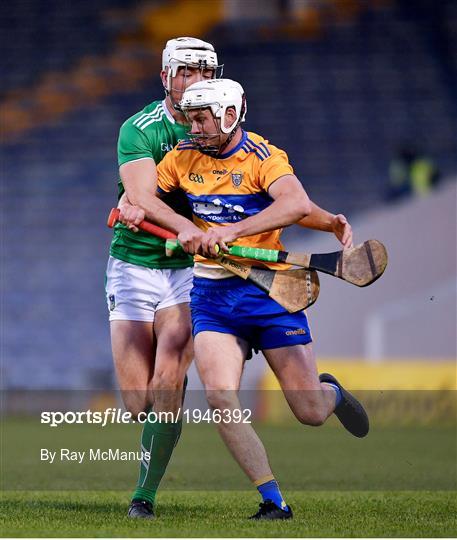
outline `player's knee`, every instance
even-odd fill
[[[131,404],[125,403],[125,407],[127,411],[131,414],[131,418],[136,421],[139,419],[139,415],[148,411],[149,407],[149,404],[145,403],[144,404],[134,403]]]
[[[235,391],[225,390],[206,390],[206,396],[208,404],[212,409],[220,409],[220,410],[233,408],[238,402]]]
[[[311,414],[308,420],[308,425],[316,427],[322,426],[325,422],[327,418],[327,417],[323,411],[316,411]]]
[[[321,408],[317,406],[313,407],[309,407],[302,409],[298,411],[294,411],[295,416],[302,424],[306,425],[315,426],[315,427],[320,426],[324,424],[327,418],[325,411]]]
[[[165,367],[160,368],[156,368],[154,375],[151,382],[151,386],[153,391],[167,390],[179,390],[182,388],[185,374],[183,374],[177,365],[170,365]]]
[[[137,420],[139,414],[148,410],[151,404],[150,400],[151,396],[149,392],[145,391],[122,390],[122,398],[124,405],[125,409],[132,415],[132,419]]]

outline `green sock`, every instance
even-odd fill
[[[150,452],[150,460],[143,459],[140,465],[140,473],[136,489],[131,499],[138,499],[147,501],[153,504],[155,499],[156,493],[161,480],[164,475],[173,451],[179,439],[182,428],[182,419],[175,423],[157,422],[146,422],[144,425],[141,438],[141,452]]]

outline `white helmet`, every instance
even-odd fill
[[[176,76],[178,68],[188,66],[214,68],[215,71],[218,66],[218,62],[217,55],[212,44],[199,39],[190,37],[180,37],[168,41],[162,55],[162,69],[165,71],[168,67],[166,91],[171,92],[171,78]]]
[[[247,107],[243,88],[238,82],[228,79],[212,79],[198,82],[191,85],[186,89],[180,103],[180,107],[184,112],[190,109],[199,108],[210,108],[214,117],[221,119],[221,131],[226,134],[231,133],[241,122],[245,121]],[[236,112],[236,120],[231,127],[225,127],[224,123],[225,113],[228,107],[234,107]]]

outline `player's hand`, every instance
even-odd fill
[[[191,224],[183,230],[182,229],[178,235],[178,239],[182,247],[186,253],[193,254],[202,254],[203,251],[202,246],[203,240],[205,233],[193,224]]]
[[[120,211],[119,220],[121,222],[128,227],[131,231],[136,232],[139,230],[137,226],[139,223],[145,219],[145,213],[142,209],[127,202],[122,202],[118,207]]]
[[[213,258],[221,255],[221,252],[228,252],[229,248],[228,244],[236,240],[238,236],[231,226],[222,226],[214,228],[208,230],[205,234],[202,244],[203,255],[207,257]]]
[[[338,214],[333,218],[332,223],[332,230],[336,237],[341,243],[344,249],[353,247],[353,237],[352,228],[347,219],[344,215]]]

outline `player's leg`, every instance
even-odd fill
[[[164,295],[164,291],[171,295],[170,288],[163,285],[161,271],[130,264],[110,257],[107,269],[106,291],[110,314],[113,356],[120,387],[126,407],[136,416],[140,411],[150,412],[154,397],[151,386],[153,377],[156,342],[154,337],[156,309]],[[154,471],[155,463],[153,459],[147,461],[143,459],[140,465],[140,472],[137,485],[129,511],[130,517],[153,518],[152,508],[158,483]],[[149,417],[143,424],[140,451],[144,454],[150,451],[153,440],[159,445],[161,436],[155,433],[154,417]],[[187,274],[187,296],[185,300],[189,300],[188,290],[191,286],[190,274]],[[162,460],[158,465],[162,478],[164,466]],[[179,293],[183,288],[182,280],[179,280]],[[186,335],[191,331],[187,328]]]
[[[368,417],[361,403],[351,394],[330,374],[322,374],[318,376],[315,358],[311,343],[307,343],[281,348],[263,350],[268,362],[279,382],[291,409],[299,421],[305,424],[315,426],[322,425],[331,414],[335,413],[343,425],[349,432],[358,437],[365,437],[370,427]]]
[[[146,411],[151,403],[152,395],[148,389],[148,384],[152,376],[154,340],[152,322],[122,320],[112,320],[110,324],[111,342],[114,365],[118,384],[125,407],[136,418],[140,412]]]
[[[269,364],[276,376],[288,403],[292,411],[298,420],[304,424],[316,426],[322,425],[335,409],[336,390],[327,385],[321,384],[319,380],[312,343],[272,349],[264,349],[263,352]]]
[[[190,291],[192,287],[193,272],[191,268],[172,270],[168,269],[160,271],[161,277],[160,287],[162,296],[157,308],[154,325],[154,330],[156,338],[156,347],[155,364],[151,387],[154,397],[154,410],[157,411],[178,413],[182,405],[184,398],[186,379],[186,374],[193,357],[193,345],[191,331],[191,318],[189,306],[190,298]]]
[[[148,385],[152,375],[155,344],[153,330],[156,302],[154,298],[155,292],[151,288],[150,282],[153,276],[153,270],[109,257],[106,274],[106,293],[109,312],[112,351],[116,375],[125,406],[135,417],[141,412],[146,410],[151,405],[152,396],[148,389]]]
[[[191,321],[189,303],[181,303],[157,311],[154,325],[154,329],[157,342],[154,373],[151,382],[151,387],[154,397],[154,411],[169,411],[177,413],[182,404],[184,380],[193,356],[193,346],[191,332]]]
[[[195,277],[191,297],[191,304],[196,364],[206,391],[209,404],[214,409],[240,409],[238,392],[243,366],[252,340],[250,319],[255,318],[256,310],[255,300],[259,290],[256,286],[249,287],[243,280],[236,278],[216,280]],[[277,483],[272,474],[264,446],[250,424],[232,421],[226,424],[222,422],[217,427],[224,441],[237,462],[246,474],[257,487],[264,501],[253,519],[287,519],[292,517],[292,512],[283,499]]]
[[[195,336],[194,342],[196,362],[200,377],[204,386],[208,402],[212,409],[227,410],[233,411],[241,409],[238,392],[244,361],[247,355],[249,347],[246,341],[234,335],[208,331],[203,331]],[[260,506],[259,511],[251,518],[258,519],[287,519],[292,517],[292,511],[286,504],[280,491],[279,486],[272,473],[265,448],[251,424],[233,420],[238,417],[233,415],[231,422],[223,422],[217,423],[217,428],[231,454],[248,477],[256,486],[264,501]]]
[[[147,422],[143,425],[142,450],[149,453],[149,459],[145,457],[141,466],[139,481],[133,497],[133,501],[149,501],[152,505],[155,501],[156,494],[182,430],[182,420],[178,413],[182,404],[183,394],[183,385],[187,370],[192,358],[192,349],[190,325],[190,317],[188,304],[181,304],[157,311],[154,326],[157,342],[154,372],[149,387],[154,397],[154,403]]]
[[[153,406],[147,421],[143,428],[142,444],[143,450],[149,453],[149,459],[144,459],[141,467],[139,481],[133,497],[134,500],[154,503],[158,487],[164,475],[173,451],[180,437],[183,422],[177,413],[182,404],[184,380],[192,357],[191,324],[189,306],[189,294],[191,286],[192,269],[155,271],[154,284],[160,292],[160,300],[157,304],[154,321],[154,330],[156,345],[153,374],[148,386],[153,396]]]
[[[302,312],[291,314],[282,309],[278,311],[278,305],[269,299],[259,305],[263,317],[257,315],[257,325],[259,336],[259,344],[276,376],[291,408],[295,415],[302,423],[316,426],[320,425],[334,412],[347,430],[357,437],[363,437],[368,433],[369,423],[367,415],[363,407],[353,395],[346,391],[336,379],[328,374],[322,374],[319,378],[312,343],[311,335],[306,314]]]
[[[241,409],[238,394],[239,385],[244,362],[248,351],[248,346],[245,341],[233,335],[216,332],[206,331],[197,334],[194,340],[195,356],[197,368],[206,393],[207,401],[211,408],[221,410],[227,409],[232,411]],[[261,478],[273,475],[271,470],[264,447],[251,425],[252,424],[232,421],[227,423],[221,422],[216,425],[221,436],[233,456],[247,476],[254,482]]]
[[[109,311],[112,351],[118,383],[125,406],[136,418],[140,412],[147,412],[151,406],[153,397],[148,387],[153,372],[155,343],[153,329],[155,310],[154,295],[150,289],[151,269],[135,265],[110,257],[108,263],[106,275],[106,292]],[[129,517],[154,518],[152,501],[145,498],[137,501],[132,501],[128,513]],[[141,433],[140,452],[147,452],[149,436],[146,422]],[[142,461],[140,465],[140,475],[137,488],[141,486],[142,478],[146,464]]]
[[[136,418],[140,412],[149,412],[152,402],[152,394],[148,387],[149,382],[152,376],[154,351],[153,322],[118,320],[112,320],[110,324],[113,357],[118,383],[126,409]],[[139,480],[128,511],[130,517],[150,519],[154,517],[153,508],[154,498],[138,496],[136,491],[142,487],[146,469],[146,462],[142,460],[140,466]],[[148,451],[150,440],[150,436],[148,422],[144,422],[141,434],[140,452],[144,453]]]

